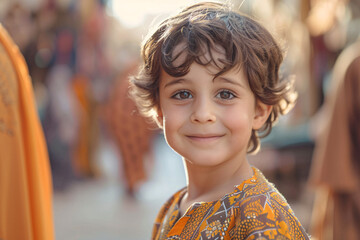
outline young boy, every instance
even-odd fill
[[[265,178],[259,170],[250,165],[246,157],[248,153],[254,153],[260,146],[258,133],[268,134],[280,114],[284,114],[292,103],[291,96],[292,92],[289,83],[279,81],[279,67],[282,61],[282,52],[268,31],[252,19],[235,12],[224,4],[207,2],[193,5],[166,20],[147,38],[142,47],[142,55],[144,63],[138,75],[131,79],[133,97],[143,113],[154,118],[164,132],[167,143],[183,157],[187,175],[187,187],[174,194],[162,208],[155,222],[152,239],[310,239],[282,195]]]

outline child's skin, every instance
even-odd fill
[[[199,65],[195,62],[191,64],[190,71],[183,77],[172,77],[162,70],[160,77],[159,97],[158,122],[163,129],[168,144],[183,157],[187,173],[187,192],[181,201],[180,210],[182,215],[194,202],[208,202],[217,200],[226,194],[232,192],[235,186],[252,176],[253,171],[246,157],[252,130],[261,128],[270,114],[272,107],[256,100],[243,71],[239,66],[215,78],[215,74],[221,69],[221,59],[225,58],[223,51],[220,47],[211,51],[211,53],[217,64],[212,63],[206,66]],[[175,66],[182,63],[186,55],[182,54],[173,62]],[[181,43],[174,49],[175,56],[181,49]],[[210,52],[203,57],[210,59]]]

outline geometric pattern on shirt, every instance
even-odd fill
[[[224,196],[223,198],[217,201],[194,204],[182,217],[179,214],[179,205],[181,198],[185,193],[186,189],[181,190],[175,194],[163,207],[155,223],[152,239],[200,239],[204,240],[241,239],[310,239],[284,198],[276,189],[273,184],[269,183],[258,169],[254,168],[254,176],[235,188],[233,192]]]

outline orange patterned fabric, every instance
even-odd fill
[[[130,64],[118,77],[111,94],[106,110],[105,116],[110,133],[114,139],[115,143],[119,148],[121,154],[122,170],[125,177],[127,190],[128,194],[132,195],[136,192],[143,181],[147,178],[145,161],[150,160],[152,156],[151,149],[151,142],[154,132],[150,129],[154,129],[153,125],[137,112],[135,103],[129,97],[129,83],[128,78],[137,68],[137,64]]]
[[[264,239],[294,239],[298,240],[303,239],[310,239],[287,202],[271,183],[268,182],[261,172],[257,169],[253,167],[254,173],[253,177],[245,181],[240,185],[236,186],[234,191],[226,195],[218,201],[197,203],[193,204],[181,218],[179,212],[179,203],[186,192],[186,188],[179,191],[172,196],[163,206],[159,213],[154,226],[152,240],[189,239],[225,239]]]

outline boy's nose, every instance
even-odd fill
[[[216,116],[214,113],[214,107],[210,99],[197,99],[194,104],[193,112],[192,113],[190,117],[191,121],[195,123],[206,123],[215,122],[216,120]]]

